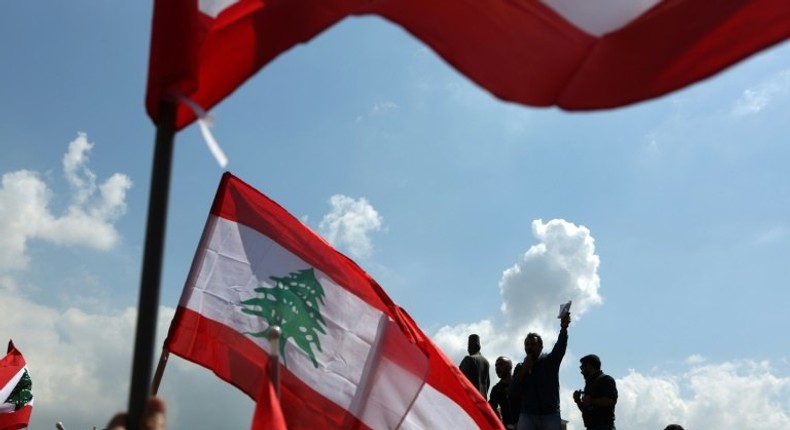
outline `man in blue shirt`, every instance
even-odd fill
[[[559,367],[566,351],[568,338],[567,328],[570,323],[570,313],[566,312],[561,319],[561,328],[555,345],[548,354],[542,354],[543,344],[542,339],[537,333],[529,333],[525,339],[524,344],[526,356],[523,362],[516,366],[512,383],[509,388],[509,395],[512,401],[516,398],[519,405],[519,410],[517,430],[561,430],[559,390]]]

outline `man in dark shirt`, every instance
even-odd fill
[[[478,390],[485,400],[487,398],[488,390],[490,385],[489,368],[489,363],[485,357],[480,353],[481,348],[480,343],[480,337],[476,334],[471,334],[468,339],[468,346],[467,350],[469,354],[462,361],[459,367],[462,372]]]
[[[585,381],[584,391],[575,391],[573,395],[574,401],[582,413],[584,424],[587,430],[615,430],[615,406],[618,396],[615,380],[611,376],[604,374],[601,370],[601,362],[598,356],[591,354],[580,358],[580,369]]]
[[[537,333],[529,333],[524,342],[526,356],[523,363],[516,366],[512,383],[509,388],[509,395],[511,400],[518,399],[519,408],[517,421],[517,430],[561,430],[559,391],[559,368],[567,347],[568,336],[567,329],[570,322],[570,313],[566,312],[562,315],[558,338],[551,352],[547,354],[542,354],[543,344],[542,339]]]
[[[515,418],[511,413],[511,404],[508,395],[508,387],[512,379],[512,363],[510,359],[501,355],[495,362],[495,371],[500,380],[492,387],[489,399],[489,403],[500,418],[506,429],[511,430],[515,430]]]

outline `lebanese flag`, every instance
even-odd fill
[[[277,324],[281,329],[280,355],[281,407],[288,429],[348,428],[371,429],[480,429],[503,428],[486,401],[451,362],[366,272],[277,204],[228,172],[223,176],[165,344],[169,351],[212,370],[215,374],[259,401],[270,380],[266,372],[272,350],[267,338],[269,328]]]
[[[572,111],[618,107],[662,95],[705,78],[790,36],[790,0],[773,0],[381,0],[155,0],[146,105],[149,115],[157,123],[160,100],[172,100],[176,94],[188,97],[208,111],[279,54],[310,39],[349,15],[376,14],[396,23],[428,45],[456,69],[502,100],[535,106],[558,106]],[[182,103],[178,108],[176,126],[179,130],[196,119],[194,112]]]
[[[11,340],[9,342],[7,355],[0,360],[0,401],[0,430],[13,430],[26,428],[31,416],[33,404],[33,397],[31,392],[32,384],[24,357],[16,348]]]

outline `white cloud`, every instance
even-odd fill
[[[331,212],[325,215],[319,225],[320,232],[330,243],[337,247],[347,248],[352,257],[359,258],[367,257],[372,253],[373,247],[369,234],[374,231],[381,231],[383,223],[383,219],[364,197],[357,200],[344,195],[333,195],[329,201],[332,208]]]
[[[548,322],[555,322],[559,304],[573,299],[572,314],[577,318],[584,314],[591,306],[599,304],[603,301],[598,293],[600,282],[598,274],[599,258],[595,253],[594,240],[585,226],[578,226],[561,219],[554,219],[546,223],[539,219],[532,222],[533,233],[540,243],[531,247],[515,265],[505,271],[500,282],[500,289],[503,300],[502,309],[508,325],[511,329],[521,330],[531,327],[542,327],[545,331]]]
[[[598,292],[600,282],[598,274],[599,258],[595,253],[594,240],[587,228],[559,219],[554,219],[546,223],[539,219],[532,222],[532,231],[539,243],[530,247],[514,265],[504,271],[500,283],[500,291],[503,302],[501,309],[504,319],[504,327],[496,326],[489,320],[473,323],[442,327],[433,338],[436,342],[454,362],[459,362],[466,353],[466,339],[470,333],[480,334],[483,352],[491,358],[501,355],[516,357],[524,356],[520,346],[527,332],[537,332],[543,337],[545,348],[551,348],[558,332],[559,326],[557,315],[561,303],[573,300],[572,314],[576,320],[594,305],[600,304],[602,300]]]
[[[777,74],[768,80],[752,88],[744,90],[741,97],[732,110],[732,115],[737,116],[743,116],[758,113],[764,109],[777,97],[790,93],[790,69]]]
[[[81,132],[76,139],[70,143],[69,148],[63,159],[63,170],[71,191],[69,205],[64,214],[57,216],[50,206],[54,193],[35,171],[23,170],[7,173],[2,176],[2,186],[0,190],[0,270],[21,269],[26,267],[28,260],[26,252],[28,241],[32,239],[43,240],[65,246],[85,246],[102,250],[110,249],[121,239],[113,224],[126,210],[126,192],[133,184],[125,174],[115,173],[97,188],[96,176],[88,167],[88,154],[93,146]]]
[[[790,403],[787,399],[790,395],[790,377],[778,377],[768,363],[745,360],[695,366],[680,375],[646,375],[633,370],[623,378],[617,378],[619,397],[616,408],[617,426],[624,428],[662,428],[670,423],[679,423],[686,428],[731,430],[748,428],[754,430],[790,428]]]

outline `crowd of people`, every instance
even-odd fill
[[[538,333],[528,333],[524,341],[525,358],[513,368],[512,362],[508,357],[500,356],[495,360],[495,371],[499,380],[489,392],[489,362],[482,354],[479,334],[471,334],[468,339],[468,354],[462,361],[459,367],[462,372],[488,402],[507,430],[562,430],[562,420],[560,414],[559,369],[567,348],[570,313],[566,312],[561,317],[559,335],[551,351],[543,354],[543,340]],[[585,428],[589,430],[615,430],[615,411],[618,395],[615,379],[601,371],[601,359],[596,354],[587,354],[580,359],[580,371],[584,379],[584,389],[573,391],[573,400],[581,413]],[[685,430],[678,424],[670,424],[663,430]]]
[[[459,365],[460,370],[489,404],[507,430],[562,430],[562,420],[560,414],[559,369],[567,348],[570,313],[565,313],[561,318],[559,335],[551,351],[543,354],[543,340],[538,333],[528,333],[524,341],[525,358],[513,368],[512,360],[502,355],[495,360],[495,372],[499,380],[490,390],[489,361],[482,355],[480,336],[472,333],[468,338],[467,354]],[[580,358],[580,372],[585,380],[584,389],[573,391],[573,400],[581,413],[586,430],[615,430],[615,407],[619,396],[614,378],[602,372],[600,358],[592,353]],[[159,398],[153,398],[148,402],[140,424],[141,430],[165,430],[165,405]],[[108,430],[126,430],[126,414],[117,414],[108,424]],[[678,424],[670,424],[663,430],[685,430]]]

